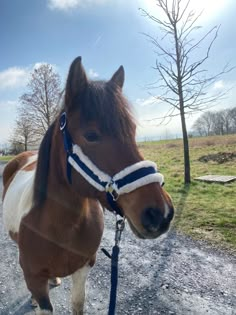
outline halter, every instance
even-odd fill
[[[86,156],[78,145],[73,143],[70,135],[67,129],[67,120],[66,113],[62,112],[60,119],[60,129],[63,133],[64,147],[67,154],[67,175],[69,183],[71,183],[71,167],[73,167],[78,173],[84,177],[88,183],[101,192],[106,192],[107,200],[113,210],[118,214],[122,216],[122,212],[116,202],[120,195],[131,192],[138,188],[151,183],[158,182],[162,186],[164,183],[164,178],[162,174],[157,171],[157,167],[155,163],[151,161],[141,161],[129,166],[117,173],[112,177],[102,171]]]

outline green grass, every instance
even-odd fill
[[[0,161],[4,162],[8,162],[11,158],[12,159],[13,156],[0,156]]]
[[[175,140],[140,143],[139,146],[145,157],[156,162],[160,171],[165,177],[165,189],[171,194],[176,210],[175,223],[175,227],[179,230],[198,239],[204,239],[212,244],[216,244],[236,251],[236,181],[229,184],[212,184],[195,181],[194,178],[199,176],[211,174],[222,175],[236,175],[236,159],[222,164],[215,162],[204,163],[197,160],[202,156],[219,152],[236,152],[236,135],[233,136],[210,137],[204,138],[193,138],[189,140],[190,148],[191,172],[192,182],[189,186],[184,185],[184,168],[182,140]]]

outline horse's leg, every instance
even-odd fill
[[[32,298],[36,300],[38,304],[39,308],[39,309],[36,310],[36,314],[39,315],[47,315],[52,314],[53,310],[53,308],[49,298],[49,294],[48,279],[44,277],[37,276],[33,276],[28,274],[26,275],[25,273],[25,279],[27,286],[29,290],[32,294]]]
[[[87,263],[85,266],[78,270],[73,274],[72,275],[72,285],[73,283],[72,292],[72,303],[73,315],[83,315],[83,311],[85,298],[85,285],[88,273],[91,268]]]

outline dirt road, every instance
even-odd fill
[[[131,315],[136,314],[143,315],[162,314],[183,315],[187,314],[200,315],[236,315],[236,257],[230,255],[223,251],[213,249],[201,242],[196,242],[187,237],[172,231],[166,236],[156,240],[145,241],[136,239],[127,225],[122,237],[119,267],[119,285],[117,303],[117,315],[127,314]],[[18,261],[17,247],[9,238],[2,225],[2,207],[0,203],[0,315],[21,315],[26,314],[31,315],[35,313],[29,306],[29,294],[26,288]],[[103,315],[107,314],[110,283],[110,260],[99,250],[96,264],[89,276],[87,284],[87,294],[85,314],[90,315]],[[70,315],[70,278],[65,278],[60,287],[51,290],[50,295],[57,315]],[[105,213],[106,227],[101,245],[110,251],[113,245],[115,218],[109,213]],[[1,174],[1,164],[0,167],[0,181],[2,181]],[[0,184],[0,193],[3,188]]]

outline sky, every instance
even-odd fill
[[[153,68],[157,59],[152,45],[148,42],[143,33],[155,36],[159,35],[157,25],[141,15],[140,7],[157,16],[161,16],[155,4],[155,0],[20,0],[14,1],[6,0],[0,0],[0,145],[5,145],[8,141],[14,126],[19,98],[25,92],[30,73],[39,63],[47,63],[52,64],[61,76],[64,85],[70,64],[76,56],[82,56],[82,61],[88,75],[92,79],[109,79],[120,65],[124,65],[126,75],[124,93],[132,105],[134,114],[138,120],[137,139],[146,140],[180,137],[181,133],[180,117],[176,117],[167,124],[159,125],[159,120],[149,121],[150,119],[164,116],[168,109],[167,105],[155,102],[153,96],[158,95],[158,91],[146,89],[148,85],[157,80],[157,73]],[[236,0],[191,0],[191,7],[198,12],[204,10],[199,21],[205,33],[215,25],[221,25],[219,34],[212,49],[209,61],[206,66],[208,71],[213,74],[222,69],[226,62],[235,67],[236,45],[235,37],[236,21],[235,17],[236,5]],[[224,101],[218,103],[215,109],[235,107],[236,87],[236,72],[234,70],[221,77],[211,89],[231,89]],[[190,131],[197,114],[187,118],[187,126]],[[200,48],[195,54],[201,53]]]

